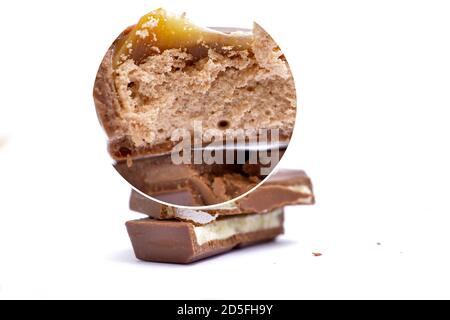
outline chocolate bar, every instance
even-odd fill
[[[242,199],[223,205],[201,210],[182,208],[176,208],[159,204],[133,190],[130,200],[130,208],[135,211],[149,215],[149,218],[127,222],[127,227],[137,259],[147,261],[177,263],[189,263],[229,251],[233,249],[272,240],[284,232],[284,219],[283,206],[297,204],[314,204],[314,198],[313,189],[311,181],[304,171],[298,170],[280,170],[258,188]],[[175,198],[180,194],[173,194]]]
[[[194,210],[183,208],[177,208],[160,204],[133,190],[130,197],[130,209],[137,212],[145,214],[155,219],[176,219],[184,221],[188,221],[197,224],[206,224],[211,222],[220,216],[227,216],[259,212],[266,212],[289,205],[309,205],[314,204],[315,200],[311,181],[304,171],[300,170],[294,170],[282,169],[274,174],[259,187],[243,198],[233,202],[198,210]],[[186,196],[183,192],[171,192],[171,202],[182,202]],[[177,200],[178,197],[182,199]]]
[[[313,192],[312,182],[305,172],[300,170],[294,170],[282,169],[273,175],[260,187],[255,190],[246,197],[237,201],[238,208],[242,212],[258,212],[270,210],[288,205],[297,205],[295,204],[309,205],[314,204],[315,200]]]
[[[260,184],[265,178],[262,169],[268,166],[275,167],[279,160],[279,156],[274,158],[275,163],[263,165],[259,163],[250,164],[248,159],[251,159],[251,153],[246,151],[247,157],[243,157],[243,164],[238,164],[236,160],[230,164],[174,164],[170,155],[137,159],[130,161],[119,161],[114,165],[117,171],[135,188],[141,192],[155,199],[171,205],[200,207],[220,204],[241,196]],[[277,155],[282,156],[285,150],[277,150]]]
[[[272,240],[284,233],[284,206],[296,204],[313,204],[315,200],[311,180],[303,170],[280,170],[266,181],[259,187],[242,199],[213,207],[208,207],[204,210],[192,208],[176,208],[157,203],[133,190],[130,200],[130,209],[148,215],[149,218],[127,222],[127,228],[137,258],[146,261],[177,263],[189,263],[215,255],[229,251],[233,249]],[[174,197],[181,195],[173,193]]]
[[[126,226],[137,258],[146,261],[181,263],[189,263],[241,247],[272,240],[283,233],[284,214],[283,207],[287,205],[315,203],[311,182],[303,171],[281,171],[256,190],[275,167],[291,138],[296,118],[296,91],[293,77],[285,57],[276,43],[264,29],[255,23],[252,30],[202,28],[189,21],[185,15],[172,15],[161,8],[142,17],[137,24],[124,30],[109,48],[101,63],[95,82],[93,95],[98,117],[108,137],[108,150],[115,163],[115,168],[137,191],[133,191],[130,201],[131,209],[148,215],[148,218],[127,222]],[[238,144],[245,146],[244,161],[217,161],[224,149],[229,150],[224,157],[239,150]],[[198,150],[211,155],[207,160],[190,162]],[[180,165],[170,157],[177,154],[183,160]],[[258,154],[256,162],[250,160],[254,154]],[[266,149],[270,151],[271,157],[264,156]],[[166,204],[185,207],[175,208]]]
[[[244,247],[263,242],[271,241],[284,232],[283,222],[284,214],[282,208],[262,214],[243,215],[223,218],[206,225],[199,226],[186,222],[163,220],[157,220],[149,218],[127,222],[126,226],[137,258],[146,261],[185,264],[230,251],[235,248]]]

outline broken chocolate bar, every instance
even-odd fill
[[[258,163],[254,164],[198,164],[174,164],[170,155],[165,156],[150,157],[133,160],[131,164],[125,161],[120,161],[115,164],[116,170],[135,188],[141,192],[155,199],[171,205],[200,207],[219,204],[237,198],[251,190],[264,180],[266,176],[261,174],[261,170],[264,166]],[[276,157],[270,165],[274,167],[278,163],[279,157]],[[282,155],[285,150],[278,150],[277,154]],[[248,157],[250,153],[246,152]]]
[[[227,137],[239,138],[242,130],[256,132],[259,137],[261,130],[278,130],[280,141],[289,141],[294,127],[296,115],[296,95],[294,81],[288,64],[278,45],[259,25],[255,24],[251,32],[228,30],[219,31],[194,25],[184,16],[171,15],[161,8],[144,16],[138,24],[125,30],[112,45],[103,59],[96,78],[94,89],[94,99],[98,116],[107,135],[110,155],[117,160],[169,153],[178,143],[173,133],[182,129],[194,137],[194,121],[201,122],[203,129],[225,132]],[[205,137],[201,137],[206,145],[210,141]]]
[[[284,232],[283,224],[284,216],[281,208],[267,213],[227,217],[202,226],[197,226],[187,222],[146,219],[131,221],[127,222],[126,226],[137,258],[146,261],[186,264],[229,251],[235,248],[247,246],[272,240]]]
[[[315,199],[314,198],[313,189],[311,181],[304,171],[298,170],[281,169],[273,175],[265,182],[246,197],[237,201],[238,209],[243,212],[260,212],[270,210],[288,205],[303,204],[314,204]]]
[[[314,195],[311,181],[304,171],[298,170],[281,169],[272,176],[256,189],[242,199],[229,203],[197,210],[167,206],[155,202],[133,190],[130,197],[130,209],[137,212],[145,214],[156,219],[177,219],[183,221],[188,221],[198,225],[207,224],[213,221],[220,216],[227,216],[252,213],[257,212],[266,212],[289,205],[310,205],[315,203]],[[183,202],[189,193],[175,192],[171,192],[171,202]]]

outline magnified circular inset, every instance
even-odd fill
[[[294,128],[296,115],[296,96],[294,80],[285,57],[271,36],[256,23],[252,30],[229,28],[205,28],[195,25],[183,15],[168,14],[165,10],[158,9],[142,17],[136,25],[125,29],[108,50],[100,66],[95,83],[94,96],[97,113],[108,137],[108,148],[116,169],[136,190],[154,200],[171,206],[198,207],[218,205],[243,196],[264,181],[275,168],[287,148]]]

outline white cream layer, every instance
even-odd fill
[[[221,240],[227,239],[235,235],[271,229],[280,227],[282,223],[280,217],[283,212],[281,209],[277,209],[268,213],[262,214],[257,214],[242,216],[227,218],[213,222],[207,225],[194,227],[194,229],[198,245],[202,245],[210,241]]]
[[[174,210],[173,211],[173,217],[180,219],[184,221],[190,221],[198,224],[205,225],[214,221],[217,217],[217,215],[212,215],[208,213],[201,211],[186,209],[182,209],[178,208]]]

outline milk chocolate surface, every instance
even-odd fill
[[[126,224],[136,257],[141,260],[156,262],[186,264],[216,255],[230,251],[235,248],[245,247],[259,243],[273,240],[284,232],[283,223],[284,218],[282,212],[278,215],[271,218],[278,219],[277,223],[272,225],[268,223],[261,224],[261,229],[248,232],[238,232],[229,237],[212,240],[205,242],[205,235],[198,231],[193,224],[179,221],[146,219],[130,221]],[[220,228],[216,230],[212,229],[207,235],[210,236],[220,236]],[[229,217],[214,223],[226,222],[234,218]],[[250,218],[257,218],[262,215],[254,215]]]
[[[239,200],[229,204],[215,207],[209,207],[204,210],[188,210],[175,208],[166,206],[151,200],[133,190],[130,197],[130,209],[137,212],[145,214],[156,219],[179,219],[201,224],[208,217],[203,217],[201,213],[210,215],[213,217],[220,216],[235,215],[259,212],[266,212],[289,205],[310,205],[315,203],[314,195],[311,180],[303,170],[295,170],[281,169],[255,190],[245,197]],[[185,197],[185,194],[180,192],[171,194],[172,197]],[[190,211],[193,211],[189,219],[185,218]],[[195,220],[194,214],[199,218]]]
[[[311,179],[307,175],[304,171],[300,170],[285,169],[281,169],[273,175],[258,188],[242,199],[237,201],[237,204],[239,212],[264,212],[288,205],[312,205],[315,201]]]
[[[116,169],[130,184],[141,192],[153,198],[172,205],[197,207],[204,206],[216,205],[239,197],[261,183],[266,176],[261,174],[264,166],[258,163],[254,164],[245,163],[246,159],[244,158],[243,164],[234,163],[230,164],[183,164],[177,165],[173,163],[170,155],[144,158],[131,161],[119,161],[114,165]],[[280,150],[278,154],[283,155],[284,150]],[[246,158],[251,157],[248,151]]]

